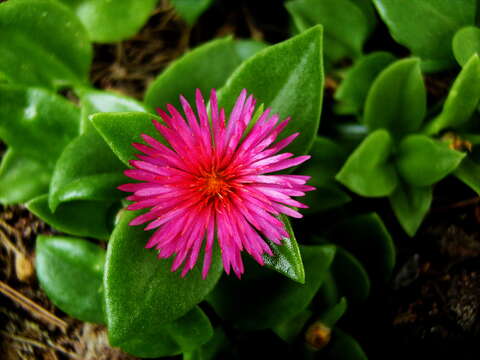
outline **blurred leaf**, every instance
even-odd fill
[[[326,359],[339,360],[368,360],[368,359],[361,347],[355,339],[346,333],[338,329],[335,329],[329,351],[329,355]]]
[[[324,29],[324,51],[325,57],[328,61],[335,62],[345,57],[357,57],[361,55],[363,46],[369,31],[370,25],[363,11],[354,1],[346,0],[297,0],[288,2],[287,1],[286,6],[292,17],[294,23],[298,30],[302,32],[315,25],[321,24]]]
[[[208,342],[191,352],[183,352],[183,360],[210,360],[221,359],[222,353],[221,355],[222,350],[228,346],[229,342],[227,337],[220,327],[217,327],[214,331],[213,335]]]
[[[54,1],[42,0],[17,0],[0,3],[0,55],[0,72],[12,82],[32,86],[41,86],[55,89],[69,85],[78,85],[86,82],[92,58],[92,48],[88,40],[88,35],[77,17],[66,7]]]
[[[475,53],[478,57],[480,54],[480,28],[473,26],[467,26],[457,31],[452,41],[452,45],[453,51],[455,58],[460,65],[464,66]]]
[[[421,73],[418,59],[414,58],[407,58],[393,63],[380,73],[373,83],[368,93],[365,105],[364,124],[372,131],[383,128],[389,130],[394,138],[400,138],[406,134],[413,132],[419,129],[426,114],[426,91]]]
[[[306,308],[322,284],[325,275],[335,255],[335,247],[328,245],[323,246],[300,246],[305,270],[305,284],[296,283],[274,272],[262,270],[255,264],[250,268],[246,270],[244,278],[240,280],[230,277],[224,277],[208,297],[208,301],[213,307],[217,314],[224,319],[232,321],[239,327],[243,329],[258,329],[273,328],[295,316]]]
[[[283,138],[295,132],[300,132],[299,137],[283,151],[301,155],[307,153],[312,145],[319,125],[323,91],[322,50],[322,32],[321,27],[317,26],[297,36],[263,50],[244,62],[230,77],[226,84],[219,93],[219,103],[229,113],[242,89],[247,88],[259,102],[272,109],[273,113],[279,113],[282,119],[291,115],[292,119],[279,138]]]
[[[370,134],[357,148],[350,156],[340,171],[336,176],[336,179],[347,187],[352,191],[364,196],[371,197],[379,197],[386,196],[392,193],[397,185],[398,180],[394,164],[391,161],[391,154],[393,146],[392,140],[389,134],[386,130],[380,129]]]
[[[91,40],[97,42],[117,42],[129,38],[136,34],[145,23],[154,10],[157,0],[124,0],[120,1],[104,0],[59,0],[66,5],[71,7],[85,27]]]
[[[369,33],[373,32],[377,23],[376,11],[374,6],[371,0],[355,0],[353,3],[361,9],[364,15],[368,25]]]
[[[199,16],[210,6],[213,0],[170,0],[178,13],[189,25],[193,25],[196,21]]]
[[[181,317],[191,310],[211,291],[223,271],[219,251],[213,253],[212,265],[206,280],[202,279],[198,263],[184,278],[180,278],[180,272],[171,272],[172,259],[157,259],[158,251],[145,249],[148,239],[153,233],[127,224],[140,213],[127,211],[121,215],[120,219],[113,232],[109,243],[105,273],[105,285],[106,313],[109,331],[109,338],[112,345],[119,346],[129,351],[123,344],[130,342],[145,342],[144,335],[153,340],[160,333],[164,325]],[[124,271],[131,268],[133,271]]]
[[[408,183],[415,186],[420,187],[432,185],[439,181],[456,169],[464,157],[464,153],[449,148],[447,143],[434,140],[424,135],[411,135],[403,139],[398,148],[396,156],[396,162],[399,175]]]
[[[347,309],[347,301],[345,297],[342,297],[337,304],[333,306],[322,312],[318,319],[322,324],[332,329],[345,313]]]
[[[242,62],[247,59],[256,53],[268,47],[269,46],[267,43],[255,40],[249,39],[244,40],[236,40],[234,44],[235,46],[235,50]]]
[[[359,59],[348,71],[334,94],[335,99],[339,102],[335,107],[336,112],[343,115],[350,114],[354,114],[358,115],[362,113],[368,92],[373,82],[380,72],[396,59],[391,53],[378,51],[380,52],[374,52]]]
[[[466,157],[457,168],[454,173],[454,175],[467,185],[479,195],[480,195],[480,164],[472,160],[468,157]]]
[[[272,329],[274,333],[278,335],[281,339],[291,344],[300,333],[309,319],[312,315],[311,311],[307,309],[299,313],[292,318],[283,323],[276,326]]]
[[[410,49],[413,54],[422,57],[424,69],[435,71],[452,66],[454,60],[451,48],[449,45],[456,31],[465,26],[474,24],[476,1],[472,0],[453,1],[449,0],[429,0],[415,1],[393,0],[373,0],[381,17],[388,27],[392,36],[396,41]]]
[[[35,257],[36,271],[40,285],[53,303],[66,313],[80,320],[89,322],[104,323],[103,300],[103,286],[102,282],[105,257],[105,250],[90,242],[82,239],[59,236],[49,236],[39,235],[36,241]]]
[[[0,203],[5,205],[23,203],[48,191],[51,175],[51,169],[47,167],[40,161],[24,155],[19,155],[13,149],[8,149],[6,153],[4,154],[0,168]]]

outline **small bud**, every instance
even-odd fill
[[[307,330],[305,334],[305,339],[308,346],[315,350],[320,350],[326,346],[330,342],[331,336],[331,329],[318,320],[310,326]]]

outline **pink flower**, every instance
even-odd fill
[[[270,109],[265,110],[255,123],[251,124],[256,100],[243,89],[226,123],[224,109],[218,110],[216,92],[212,90],[210,99],[211,113],[209,117],[201,92],[196,90],[196,115],[183,95],[180,99],[187,120],[171,105],[167,105],[169,115],[161,109],[157,110],[164,122],[152,121],[167,145],[147,135],[141,134],[146,144],[132,143],[134,147],[143,153],[129,163],[136,169],[125,170],[125,175],[141,182],[122,185],[118,189],[135,193],[126,199],[135,202],[126,209],[135,210],[149,208],[148,212],[135,218],[129,225],[139,225],[149,222],[145,230],[156,229],[145,247],[159,249],[159,258],[168,258],[175,255],[171,271],[175,271],[183,264],[182,277],[194,267],[204,241],[205,249],[202,276],[206,278],[211,262],[213,244],[216,238],[221,250],[224,269],[228,275],[231,266],[238,277],[245,271],[240,253],[245,249],[259,264],[264,265],[262,254],[274,255],[264,238],[280,245],[283,238],[289,237],[284,225],[278,218],[279,213],[298,218],[303,216],[292,207],[305,208],[306,206],[290,197],[303,195],[314,188],[305,184],[309,176],[269,174],[298,165],[307,160],[310,156],[293,157],[291,153],[278,153],[300,134],[295,133],[275,143],[276,139],[289,122],[289,118],[279,122],[279,115],[270,115]]]

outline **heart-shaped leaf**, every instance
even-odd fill
[[[27,0],[17,0],[0,3],[0,54],[0,72],[13,83],[53,88],[86,83],[92,57],[92,49],[86,32],[79,20],[67,7],[54,1],[42,0],[31,1]]]
[[[61,204],[54,213],[50,210],[48,203],[48,193],[35,198],[27,203],[27,208],[38,217],[53,227],[65,233],[77,236],[91,237],[99,239],[106,239],[109,237],[112,220],[114,214],[111,212],[115,209],[115,205],[110,201],[106,202],[96,201],[74,201]]]
[[[439,181],[456,169],[466,154],[449,148],[447,143],[434,140],[424,135],[410,135],[402,140],[399,146],[396,158],[397,169],[401,177],[410,184],[419,187],[429,186]]]
[[[71,7],[85,27],[91,40],[97,42],[117,42],[135,35],[145,23],[153,11],[158,0],[141,0],[143,1],[131,0],[114,1],[108,0],[59,0]]]
[[[419,60],[415,58],[407,58],[393,63],[380,73],[373,83],[368,93],[365,105],[364,120],[365,125],[372,131],[383,128],[388,129],[395,138],[400,138],[404,135],[418,130],[426,114],[426,92],[419,64]]]
[[[48,191],[51,175],[51,169],[47,167],[40,161],[27,156],[18,154],[13,149],[8,149],[6,153],[4,154],[0,168],[0,203],[5,205],[23,203]]]
[[[451,66],[454,62],[452,51],[449,45],[456,31],[465,26],[474,24],[476,9],[476,0],[450,1],[429,0],[415,1],[393,0],[373,0],[381,17],[388,27],[394,39],[401,44],[409,48],[412,53],[422,58],[425,68],[431,70],[439,70]]]
[[[132,338],[137,338],[137,334],[159,334],[162,326],[184,315],[203,299],[215,285],[222,272],[222,268],[219,251],[214,252],[211,269],[206,279],[202,279],[198,264],[182,279],[180,273],[171,271],[172,260],[158,260],[156,251],[145,249],[148,239],[152,234],[139,227],[129,226],[129,222],[139,213],[127,211],[120,215],[120,219],[113,232],[108,247],[105,277],[106,312],[109,331],[110,343],[119,345],[128,341]]]
[[[219,103],[229,113],[242,89],[246,88],[260,102],[271,108],[283,118],[291,115],[292,119],[282,134],[285,137],[295,132],[300,132],[300,136],[284,150],[299,155],[307,153],[313,143],[319,125],[323,91],[322,50],[322,30],[319,25],[305,32],[281,43],[269,47],[245,61],[231,76],[219,94]]]
[[[288,218],[282,214],[280,217],[281,221],[285,224],[286,229],[289,235],[289,238],[282,238],[282,245],[277,245],[270,241],[269,242],[270,247],[275,255],[271,256],[265,255],[263,258],[266,267],[273,269],[293,280],[302,284],[305,284],[305,273],[299,248],[290,222]]]
[[[239,328],[250,329],[262,329],[274,327],[294,317],[306,308],[323,282],[324,277],[332,262],[335,254],[335,247],[328,245],[323,246],[300,246],[305,270],[305,284],[296,283],[274,272],[262,270],[258,265],[254,264],[245,271],[245,276],[240,280],[229,277],[224,277],[208,298],[209,302],[221,317],[233,321]]]
[[[401,182],[393,194],[389,198],[391,206],[400,224],[409,236],[413,237],[420,226],[431,205],[432,199],[432,186],[417,187]]]
[[[213,0],[172,0],[172,3],[178,13],[189,25],[193,25],[199,16],[209,7]]]
[[[351,190],[363,196],[374,197],[386,196],[392,193],[397,185],[398,180],[394,165],[391,160],[391,155],[393,144],[391,137],[387,131],[380,129],[370,134],[357,148],[350,156],[336,177],[337,180],[346,186]]]
[[[57,236],[47,236],[39,235],[36,241],[36,271],[40,285],[55,305],[68,314],[83,321],[104,323],[103,298],[103,287],[102,283],[105,257],[105,250],[90,242],[82,239]]]
[[[480,28],[473,26],[467,26],[457,31],[452,41],[452,47],[455,58],[460,65],[463,67],[474,54],[480,55]]]

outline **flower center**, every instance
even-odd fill
[[[210,171],[212,172],[204,173],[199,179],[198,185],[198,189],[202,192],[206,199],[210,200],[216,198],[223,199],[231,190],[231,185],[226,177],[222,174],[216,171]]]

